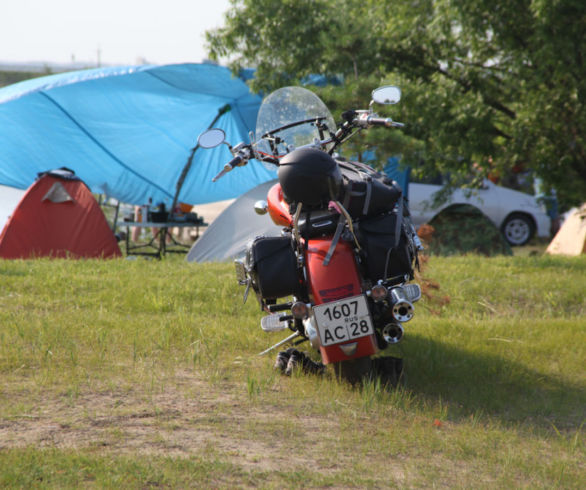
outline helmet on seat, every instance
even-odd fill
[[[290,203],[295,203],[299,202],[306,206],[315,207],[333,200],[337,200],[342,186],[342,174],[336,161],[326,152],[312,148],[301,148],[293,151],[282,158],[279,165],[278,178],[284,194],[285,200]]]

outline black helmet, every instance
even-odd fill
[[[342,186],[342,175],[337,163],[330,155],[323,151],[312,148],[302,148],[285,155],[280,161],[278,176],[285,198],[289,203],[300,202],[307,206],[315,206],[325,204],[331,200],[337,200]]]

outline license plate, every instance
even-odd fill
[[[326,346],[339,343],[373,334],[374,330],[366,299],[364,296],[360,295],[316,306],[313,309],[320,338],[321,345]]]

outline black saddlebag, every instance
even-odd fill
[[[291,236],[282,237],[257,237],[247,249],[247,269],[252,281],[252,288],[265,299],[275,299],[295,294],[300,290],[300,283],[296,256]]]
[[[411,240],[407,235],[404,224],[400,224],[398,242],[396,238],[396,225],[397,215],[393,213],[387,213],[378,216],[370,217],[361,220],[355,225],[358,239],[363,251],[364,265],[364,273],[366,277],[373,281],[407,275],[411,280],[413,277],[413,264],[415,257],[415,250]]]
[[[342,197],[342,203],[352,217],[357,218],[365,216],[372,216],[391,211],[402,195],[402,190],[398,184],[383,174],[376,171],[367,165],[357,162],[343,162],[338,162],[343,175],[344,189]]]

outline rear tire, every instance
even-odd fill
[[[369,356],[356,359],[342,361],[334,364],[334,369],[337,379],[346,381],[353,385],[359,383],[373,373],[373,361]]]
[[[337,379],[345,381],[353,385],[360,383],[366,379],[378,378],[382,385],[389,387],[396,387],[403,381],[404,373],[403,359],[395,357],[380,357],[373,359],[369,357],[362,358],[344,361],[334,364],[334,368]]]
[[[374,359],[373,363],[375,372],[383,385],[390,387],[396,387],[404,381],[404,364],[402,358],[389,356],[387,357],[381,357]]]

